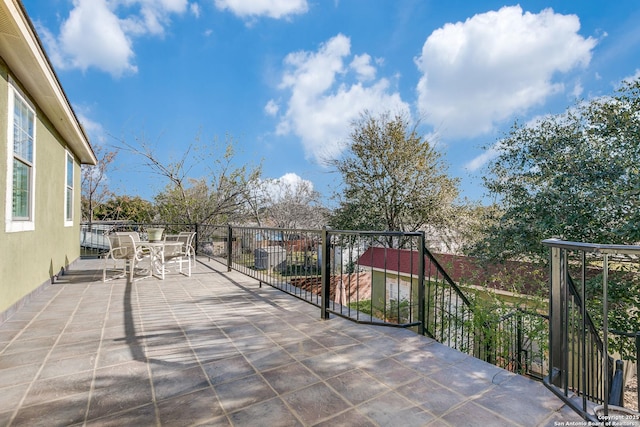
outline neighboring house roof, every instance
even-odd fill
[[[329,299],[339,304],[345,304],[348,302],[353,302],[371,299],[371,274],[366,272],[349,274],[335,275],[330,275],[330,292]],[[315,276],[308,277],[297,277],[290,280],[290,284],[304,291],[319,295],[321,294],[322,278]]]
[[[8,65],[11,73],[24,87],[33,101],[48,119],[82,163],[87,164],[96,164],[97,160],[86,134],[70,104],[31,21],[28,16],[20,0],[1,0],[0,5],[0,55]]]
[[[432,254],[452,280],[458,284],[493,288],[505,291],[529,294],[534,294],[544,287],[547,279],[547,270],[531,263],[509,261],[502,264],[483,265],[479,258],[447,254]],[[367,266],[377,270],[403,274],[417,276],[419,271],[419,252],[415,251],[378,247],[369,247],[358,260],[359,266]],[[425,274],[436,275],[427,258],[425,264]]]
[[[398,272],[410,275],[418,275],[419,269],[419,253],[416,251],[403,250],[380,247],[370,247],[359,257],[358,264],[361,266],[368,266],[380,270],[385,270],[391,272]]]

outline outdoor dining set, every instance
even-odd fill
[[[114,232],[106,235],[110,249],[104,258],[103,273],[103,282],[128,276],[130,281],[145,279],[152,276],[164,280],[165,274],[173,267],[180,273],[191,277],[192,263],[195,264],[195,251],[193,247],[193,240],[196,232],[184,232],[162,236],[162,229],[157,229],[146,232],[147,240],[142,240],[140,232],[132,231]],[[117,274],[113,276],[106,277],[111,265]],[[117,267],[122,262],[122,269]]]

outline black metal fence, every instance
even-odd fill
[[[548,371],[547,350],[546,342],[549,331],[548,316],[538,312],[515,308],[499,318],[495,325],[486,325],[485,330],[494,335],[485,338],[484,351],[481,358],[491,363],[513,372],[531,377],[541,381]]]
[[[538,378],[548,375],[547,346],[548,323],[546,315],[505,305],[497,318],[487,321],[481,304],[477,304],[477,291],[470,292],[460,287],[450,274],[457,266],[447,264],[445,268],[425,246],[424,233],[411,233],[335,230],[283,229],[221,225],[94,223],[82,225],[81,243],[85,251],[105,251],[100,246],[100,236],[112,231],[136,230],[144,234],[148,228],[164,228],[165,232],[196,231],[195,249],[201,260],[214,260],[254,278],[261,284],[266,284],[317,306],[321,317],[328,318],[331,313],[357,322],[407,328],[428,336],[453,348],[515,372]]]
[[[444,267],[425,246],[423,233],[374,232],[335,230],[286,230],[260,227],[200,226],[198,253],[215,259],[238,271],[319,307],[322,317],[328,317],[329,313],[345,317],[357,322],[409,328],[418,333],[429,336],[444,344],[512,371],[539,379],[548,373],[547,350],[548,320],[546,315],[517,308],[503,308],[504,314],[493,322],[487,322],[476,313],[483,308],[475,302],[476,294],[465,293],[446,271],[456,266]]]
[[[615,330],[610,323],[633,326],[638,316],[638,307],[635,300],[640,272],[638,261],[640,246],[604,245],[563,241],[549,238],[542,243],[550,248],[550,269],[551,275],[549,353],[550,372],[543,382],[557,395],[587,420],[595,422],[599,421],[594,413],[593,403],[603,406],[603,415],[608,417],[610,405],[623,406],[622,398],[625,372],[629,370],[625,365],[637,365],[640,343],[638,333]]]

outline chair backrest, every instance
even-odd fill
[[[138,232],[133,231],[130,231],[126,232],[116,232],[115,234],[119,236],[127,236],[127,235],[131,236],[134,242],[140,242],[140,236]]]
[[[109,246],[109,252],[113,252],[114,248],[120,247],[119,242],[119,237],[115,234],[108,234],[106,235]]]
[[[183,245],[180,245],[174,244],[172,245],[165,245],[163,249],[164,254],[163,254],[165,259],[180,257],[184,255],[183,249]]]
[[[114,234],[110,234],[107,236],[109,241],[110,249],[111,256],[115,259],[130,259],[135,255],[136,251],[135,242],[133,236],[127,233],[116,233]]]
[[[180,232],[177,238],[178,240],[183,242],[183,250],[187,253],[193,251],[192,243],[194,238],[196,234],[195,232]]]

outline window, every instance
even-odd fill
[[[66,157],[66,174],[65,197],[65,226],[69,226],[73,225],[73,215],[74,199],[73,195],[74,181],[74,159],[71,153],[67,152]]]
[[[31,106],[11,83],[9,87],[8,124],[8,136],[7,193],[6,224],[6,232],[34,230],[35,176],[35,111]]]
[[[387,298],[386,315],[389,320],[395,319],[399,323],[405,323],[411,321],[412,312],[416,308],[412,306],[411,287],[411,282],[400,278],[386,277],[386,284]]]
[[[411,282],[401,279],[390,277],[386,277],[386,285],[387,299],[399,301],[404,300],[409,300],[411,297]]]

